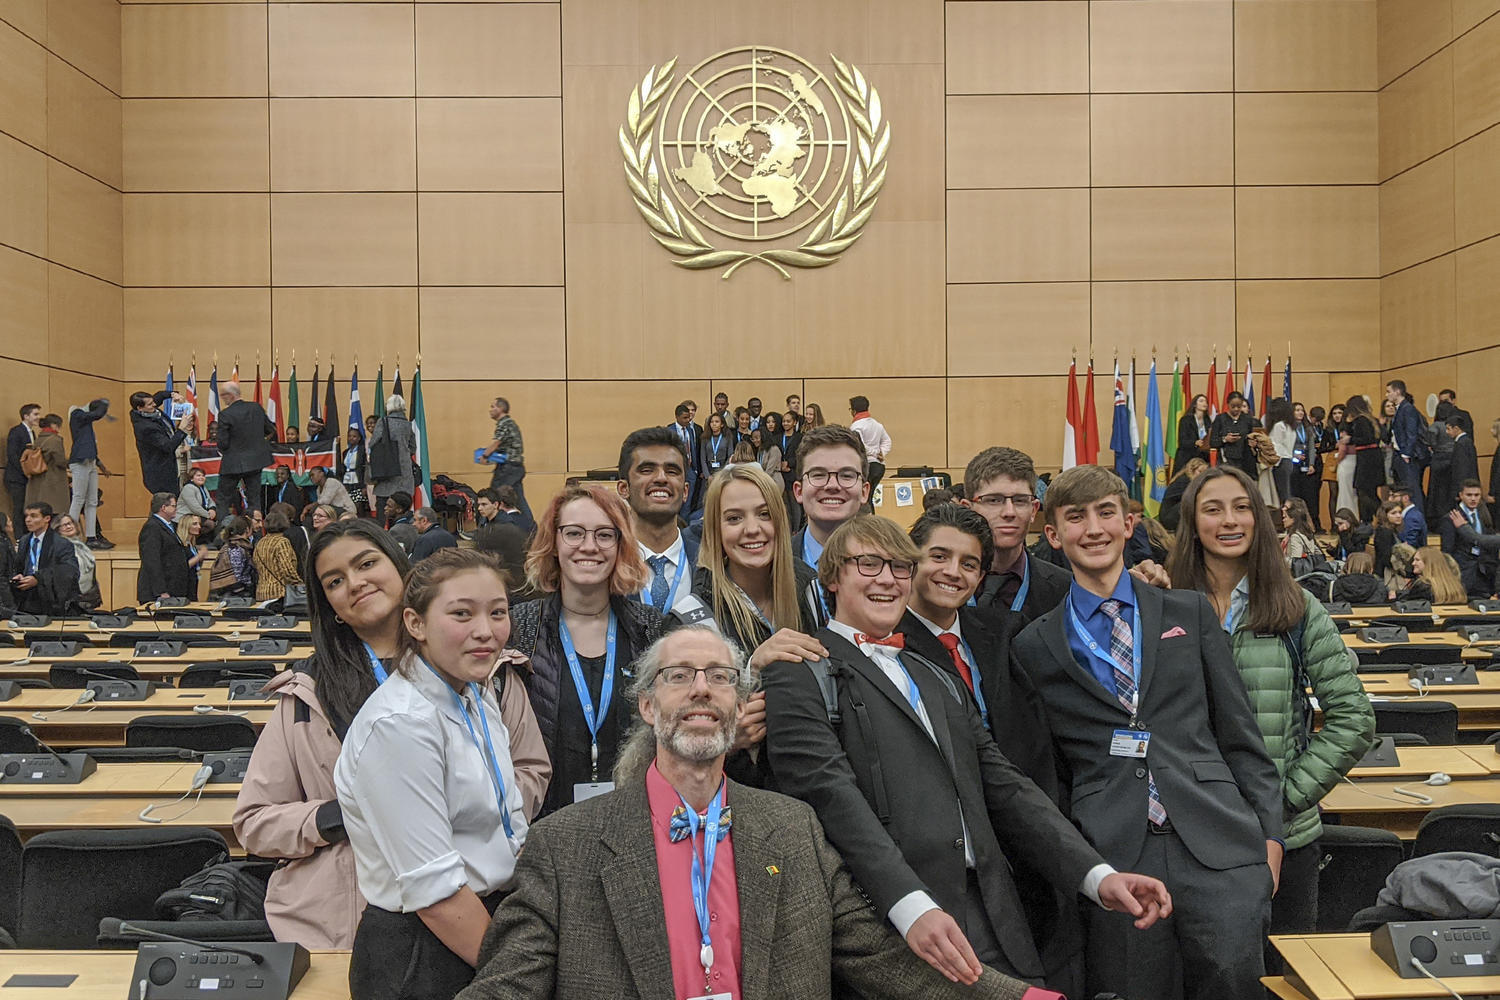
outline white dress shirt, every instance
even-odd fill
[[[849,425],[849,429],[858,435],[864,443],[868,460],[883,463],[892,448],[892,439],[882,424],[873,417],[866,416],[855,420]]]
[[[685,558],[685,545],[680,529],[673,542],[665,552],[656,552],[642,542],[637,541],[639,555],[650,571],[651,566],[648,560],[660,556],[665,558],[667,562],[663,569],[669,590],[669,594],[678,567]],[[691,596],[692,586],[693,566],[685,566],[683,570],[683,578],[673,598],[673,608],[658,609],[664,616],[683,604],[685,598]],[[643,593],[649,593],[654,574],[652,570],[652,576],[648,576]]]
[[[418,661],[409,676],[393,668],[389,678],[369,697],[351,724],[333,773],[349,842],[353,848],[360,891],[369,903],[391,912],[412,912],[446,900],[467,885],[480,896],[511,886],[518,852],[526,837],[527,821],[510,754],[510,739],[490,686],[478,707],[466,688],[463,698],[480,743],[475,743],[456,704],[452,687]],[[505,835],[484,742],[480,710],[487,722],[503,782],[514,842]]]
[[[1283,422],[1278,422],[1270,430],[1269,435],[1279,459],[1293,459],[1296,446],[1296,431]]]

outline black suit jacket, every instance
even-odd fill
[[[315,498],[315,492],[291,479],[284,483],[273,483],[263,487],[263,499],[262,510],[268,510],[271,505],[278,502],[288,503],[295,508],[296,517],[292,518],[294,522],[300,517],[305,506]]]
[[[1449,470],[1449,496],[1441,499],[1451,502],[1457,495],[1463,482],[1468,479],[1479,480],[1479,468],[1476,447],[1472,434],[1467,433],[1454,441]]]
[[[1030,568],[1030,582],[1027,594],[1019,611],[1026,623],[1059,606],[1067,594],[1073,578],[1070,571],[1045,560],[1036,558],[1028,552],[1025,557]],[[999,600],[999,574],[987,574],[981,585],[976,601],[983,617],[993,628],[1002,629],[1011,612],[1008,604]]]
[[[217,442],[221,452],[221,469],[222,473],[237,474],[264,470],[272,461],[272,451],[266,435],[275,433],[275,427],[259,404],[244,398],[221,410],[218,420]]]
[[[148,517],[138,536],[140,559],[137,586],[137,601],[142,604],[159,599],[162,594],[190,599],[196,599],[196,578],[189,566],[187,550],[173,531],[163,524],[160,518],[153,515]]]
[[[1195,591],[1165,591],[1131,580],[1141,619],[1142,663],[1137,716],[1141,727],[1152,733],[1147,760],[1109,755],[1112,732],[1127,728],[1132,720],[1118,700],[1072,655],[1064,623],[1065,611],[1057,608],[1030,624],[1012,645],[1016,661],[1030,674],[1041,696],[1069,793],[1072,820],[1113,866],[1123,871],[1137,868],[1147,833],[1147,773],[1153,776],[1168,816],[1186,847],[1203,866],[1219,870],[1266,861],[1265,841],[1282,835],[1282,798],[1278,773],[1268,754],[1222,628],[1205,597]]]
[[[7,486],[26,486],[27,478],[21,470],[20,463],[21,452],[33,442],[31,435],[25,424],[18,424],[10,428],[7,436],[4,481]],[[16,520],[20,520],[20,512],[16,512]]]
[[[173,426],[158,413],[149,414],[139,410],[132,410],[130,416],[141,466],[144,485],[151,493],[164,492],[177,493],[180,487],[175,454],[177,448],[186,438],[184,432]]]
[[[79,597],[79,571],[73,545],[50,529],[43,535],[38,564],[34,574],[29,572],[29,549],[32,536],[23,530],[15,551],[15,573],[21,575],[34,575],[37,580],[37,587],[24,591],[12,589],[15,607],[24,613],[60,616],[67,614]]]
[[[783,663],[764,673],[768,732],[765,746],[780,789],[813,805],[828,835],[881,915],[910,892],[924,890],[949,913],[962,913],[967,883],[964,832],[967,827],[986,910],[1007,959],[1026,977],[1045,974],[1007,859],[1013,856],[1044,875],[1056,887],[1075,894],[1085,875],[1100,860],[1039,788],[1003,756],[983,726],[973,699],[958,692],[959,682],[919,656],[903,652],[902,660],[918,688],[936,739],[929,737],[914,709],[874,662],[834,631],[824,629],[817,634],[828,650],[837,681],[841,722],[837,729],[828,719],[812,665]]]

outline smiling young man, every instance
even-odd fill
[[[1482,488],[1477,478],[1461,481],[1457,506],[1438,522],[1443,551],[1454,558],[1459,567],[1461,579],[1470,599],[1489,598],[1496,590],[1496,553],[1500,548],[1500,535],[1495,534],[1488,507],[1483,502]]]
[[[977,454],[965,469],[963,504],[981,513],[992,531],[994,552],[976,597],[976,605],[998,629],[1008,628],[1008,613],[1020,615],[1028,622],[1061,603],[1070,582],[1068,571],[1041,560],[1032,559],[1026,551],[1027,532],[1039,506],[1036,473],[1032,459],[1024,453],[1009,447],[991,447]]]
[[[828,662],[808,665],[779,663],[764,672],[770,762],[782,790],[811,804],[857,881],[917,954],[950,977],[970,983],[983,962],[1040,986],[1046,974],[1012,872],[1012,857],[1034,869],[1061,891],[1127,910],[1147,926],[1170,912],[1170,899],[1159,880],[1114,872],[1059,813],[1049,798],[1002,754],[990,737],[974,701],[948,671],[905,649],[899,632],[920,553],[899,527],[884,518],[863,515],[835,530],[820,558],[819,575],[835,603],[833,621],[816,636],[829,651]],[[834,724],[824,698],[830,682],[841,725]]]
[[[1063,605],[1037,618],[1015,641],[1015,656],[1037,685],[1069,787],[1072,821],[1111,864],[1171,878],[1175,918],[1141,935],[1113,913],[1088,913],[1087,994],[1113,992],[1132,997],[1174,998],[1173,975],[1179,967],[1189,1000],[1262,1000],[1263,948],[1273,884],[1281,863],[1282,797],[1278,773],[1267,752],[1222,628],[1206,599],[1195,591],[1165,591],[1133,579],[1124,569],[1124,547],[1134,525],[1123,481],[1102,466],[1077,466],[1052,480],[1045,501],[1046,537],[1069,556],[1075,577]]]
[[[652,574],[638,597],[665,616],[691,594],[699,546],[698,539],[687,537],[678,527],[678,516],[687,498],[687,451],[675,428],[649,427],[632,432],[622,443],[619,459],[617,489],[627,503],[640,554]]]
[[[871,489],[866,477],[866,454],[862,440],[849,429],[835,425],[826,425],[804,431],[796,459],[796,477],[792,486],[792,496],[803,510],[805,526],[792,536],[793,555],[810,568],[816,569],[825,544],[838,527],[859,514],[862,506],[869,500]],[[811,585],[822,625],[828,618],[828,601],[819,582]]]

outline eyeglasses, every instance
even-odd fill
[[[612,548],[618,543],[620,535],[619,530],[610,526],[589,529],[578,525],[559,525],[558,532],[567,544],[575,547],[582,544],[586,536],[592,536],[596,544],[602,548]]]
[[[1033,506],[1037,498],[1032,493],[1019,493],[1014,495],[996,494],[987,494],[973,498],[972,502],[980,507],[996,510],[1002,509],[1008,504],[1018,510]]]
[[[907,560],[889,559],[874,555],[866,554],[845,558],[844,563],[854,563],[860,575],[867,577],[878,577],[884,567],[889,566],[893,577],[899,580],[911,579],[916,563]]]
[[[815,488],[819,488],[827,484],[830,478],[834,478],[839,486],[846,488],[851,488],[858,484],[863,478],[862,474],[857,470],[845,468],[834,472],[823,469],[812,469],[804,472],[802,478],[806,484]]]
[[[720,666],[701,668],[682,666],[669,666],[659,671],[656,676],[657,681],[670,687],[686,687],[695,683],[697,676],[702,673],[710,687],[725,688],[736,686],[739,678],[739,672],[732,668]]]

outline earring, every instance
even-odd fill
[[[335,621],[340,624],[344,624],[344,620],[339,616],[335,614]]]

